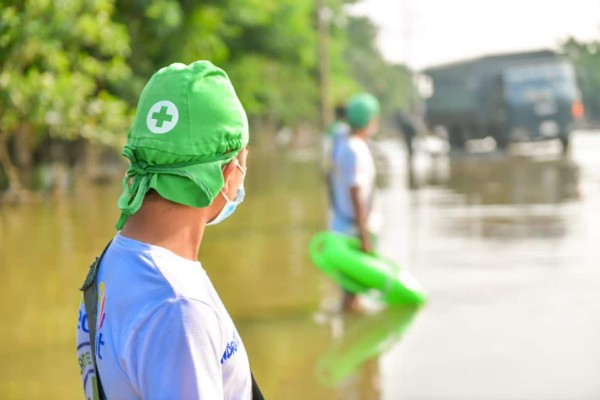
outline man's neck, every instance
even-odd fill
[[[205,209],[195,208],[182,205],[164,199],[154,192],[150,192],[146,196],[140,210],[129,218],[120,233],[124,236],[136,240],[165,248],[182,257],[193,261],[197,260],[198,254],[204,231],[204,215]]]
[[[354,137],[366,141],[368,136],[367,130],[366,128],[362,128],[360,129],[354,129],[352,132],[352,137]]]

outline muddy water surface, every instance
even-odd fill
[[[563,158],[554,143],[514,147],[508,155],[492,152],[433,155],[438,144],[423,142],[409,166],[402,143],[387,139],[380,148],[381,190],[379,201],[386,220],[380,238],[380,250],[411,270],[428,290],[429,302],[422,310],[392,309],[358,315],[339,315],[329,311],[338,291],[308,261],[307,244],[312,234],[325,227],[326,197],[313,151],[250,155],[246,200],[233,218],[207,232],[200,258],[236,322],[249,353],[253,370],[266,394],[273,399],[600,399],[600,254],[600,133],[580,132],[574,137],[571,157]],[[117,215],[115,203],[121,185],[117,182],[99,188],[79,184],[71,194],[49,198],[39,204],[0,208],[0,373],[0,399],[81,399],[78,365],[73,348],[79,294],[77,290],[90,262],[113,234]]]

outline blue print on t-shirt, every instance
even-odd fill
[[[233,340],[228,343],[221,359],[221,364],[222,364],[234,355],[234,353],[238,351],[239,342],[234,332]]]

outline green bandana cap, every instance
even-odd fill
[[[373,95],[366,93],[362,93],[354,96],[349,101],[347,109],[347,118],[348,122],[352,128],[365,128],[373,118],[379,115],[380,111],[380,106],[378,100]]]
[[[123,192],[118,201],[118,206],[122,213],[116,227],[120,230],[128,217],[140,210],[145,194],[152,188],[164,198],[177,203],[198,208],[209,206],[223,187],[222,166],[232,160],[247,145],[249,137],[247,116],[226,73],[208,61],[198,61],[188,65],[176,63],[161,69],[153,75],[141,93],[134,121],[129,131],[123,154],[131,162],[123,181]]]

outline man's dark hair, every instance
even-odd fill
[[[334,111],[336,121],[337,120],[345,120],[346,118],[346,107],[347,106],[339,104],[341,105],[336,105]]]

